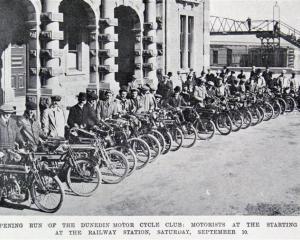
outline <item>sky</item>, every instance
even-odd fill
[[[210,0],[210,12],[211,16],[215,16],[226,17],[239,20],[245,21],[249,17],[254,20],[255,19],[259,20],[268,19],[273,20],[273,7],[276,1],[274,0]],[[300,30],[300,0],[277,0],[278,4],[280,8],[280,19],[284,22],[297,29]]]

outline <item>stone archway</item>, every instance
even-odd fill
[[[67,75],[71,76],[73,71],[74,75],[81,73],[81,77],[71,77],[69,83],[64,87],[68,89],[68,94],[71,96],[78,94],[78,91],[84,91],[87,87],[92,88],[97,88],[98,80],[98,48],[98,26],[96,13],[90,4],[82,0],[63,0],[58,10],[64,15],[64,22],[61,23],[61,28],[64,33],[64,41],[60,41],[60,48],[63,49],[65,58],[63,64]],[[77,79],[83,80],[81,82]]]
[[[132,80],[134,74],[137,79],[141,81],[142,77],[142,73],[141,69],[142,63],[142,50],[141,27],[141,22],[139,16],[133,8],[126,6],[122,5],[115,8],[114,12],[115,16],[118,20],[118,25],[116,28],[116,34],[118,34],[118,42],[116,42],[116,48],[118,51],[118,58],[116,58],[116,64],[118,64],[118,73],[116,73],[116,80],[121,85],[119,86],[126,85]]]
[[[0,105],[5,102],[11,102],[17,105],[17,110],[22,110],[24,106],[25,97],[27,93],[27,89],[36,86],[37,78],[36,70],[37,66],[37,18],[36,20],[37,11],[36,6],[31,1],[27,0],[22,1],[18,0],[4,0],[0,2],[0,30],[1,34],[0,39]],[[14,70],[14,63],[22,65],[23,72],[15,75]],[[13,49],[17,49],[15,54]],[[20,68],[18,65],[15,69]],[[31,73],[30,69],[33,69]]]

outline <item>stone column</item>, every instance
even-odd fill
[[[118,21],[114,17],[114,10],[115,6],[114,1],[110,0],[103,0],[102,3],[103,4],[102,9],[102,15],[100,21],[102,25],[103,23],[104,28],[103,32],[99,34],[100,47],[100,51],[105,52],[101,57],[99,68],[100,75],[103,75],[102,80],[100,77],[100,89],[110,89],[117,93],[119,88],[119,84],[115,81],[115,74],[118,70],[118,66],[115,65],[115,56],[117,56],[117,52],[115,46],[115,42],[118,41],[118,37],[115,33],[114,27],[118,25]]]
[[[95,25],[89,25],[89,31],[90,29],[89,36],[90,58],[90,77],[88,87],[87,89],[90,91],[94,91],[98,92],[99,88],[99,73],[98,75],[99,61],[98,55],[99,47],[98,39],[99,35],[98,30],[98,25],[96,20],[95,19],[96,23]]]
[[[28,80],[26,86],[27,87],[26,94],[26,99],[33,102],[37,103],[39,102],[40,88],[41,87],[40,82],[39,71],[40,73],[40,63],[39,59],[40,53],[40,46],[39,42],[38,37],[40,33],[40,27],[39,29],[40,21],[39,22],[40,15],[36,13],[36,19],[27,21],[27,25],[29,26],[29,34],[30,36],[28,44],[29,50],[29,69]]]
[[[42,95],[62,94],[62,90],[60,84],[60,77],[62,77],[63,71],[61,65],[61,58],[63,54],[59,46],[59,41],[63,39],[63,32],[59,30],[59,22],[63,22],[63,14],[59,12],[59,6],[62,0],[45,0],[43,4],[43,8],[42,19],[44,28],[41,33],[42,49],[43,57],[46,62],[44,66],[41,69],[41,75],[43,79],[41,89]]]
[[[156,34],[157,27],[156,18],[156,0],[145,0],[145,9],[146,7],[145,16],[145,20],[144,27],[146,35],[145,41],[146,40],[147,40],[147,44],[145,50],[143,51],[143,55],[147,57],[146,61],[143,65],[143,66],[146,71],[146,75],[145,83],[148,83],[147,82],[151,84],[157,85],[157,77],[156,73],[157,65],[157,61],[156,57],[157,55]]]

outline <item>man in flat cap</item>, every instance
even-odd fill
[[[117,106],[115,100],[114,102],[113,94],[111,90],[106,90],[104,94],[104,99],[99,101],[97,105],[96,110],[97,118],[100,119],[104,120],[110,118],[117,113]]]
[[[198,80],[197,78],[196,84],[197,84],[194,89],[193,98],[197,104],[198,103],[201,107],[204,107],[204,101],[207,96],[207,92],[205,84],[206,82],[205,78],[199,78]]]
[[[64,138],[65,134],[65,130],[66,120],[65,113],[63,109],[59,104],[61,100],[61,96],[55,95],[51,97],[51,104],[49,108],[45,109],[42,115],[42,129],[45,135],[49,137],[58,138]]]
[[[83,127],[83,107],[86,103],[86,93],[82,92],[80,92],[77,97],[78,101],[78,103],[70,108],[69,114],[67,122],[70,128],[77,127]]]
[[[139,96],[139,90],[136,88],[132,88],[131,91],[131,95],[130,99],[132,107],[132,112],[135,113],[139,113],[143,111],[143,102],[141,96]]]
[[[169,107],[176,109],[180,108],[182,106],[186,106],[187,104],[184,100],[182,96],[180,95],[181,91],[181,88],[178,86],[177,85],[174,89],[174,91],[173,95],[169,98],[167,102]]]
[[[96,93],[91,91],[87,93],[87,101],[83,108],[83,123],[87,130],[89,130],[95,126],[96,125],[100,124],[100,122],[98,118],[97,117],[96,110],[96,106],[98,97]]]
[[[28,145],[28,143],[33,147],[33,151],[37,149],[39,145],[39,143],[43,141],[42,139],[46,137],[41,128],[39,123],[36,118],[37,104],[29,100],[26,104],[26,109],[22,117],[18,122],[19,127],[23,138]]]
[[[11,114],[15,113],[15,109],[11,105],[7,104],[5,104],[0,107],[0,151],[5,152],[10,149],[14,149],[15,142],[19,143],[19,144],[23,145],[24,142],[20,133],[19,129],[15,120],[11,118]]]
[[[158,83],[157,89],[157,93],[161,95],[165,99],[169,97],[173,90],[173,85],[172,81],[171,81],[169,76],[170,75],[171,77],[172,75],[173,74],[169,73],[169,75],[168,75],[164,75],[161,82]]]

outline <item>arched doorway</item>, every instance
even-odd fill
[[[29,52],[30,50],[28,44],[30,40],[30,22],[35,22],[35,10],[30,1],[5,0],[0,3],[0,48],[0,105],[6,102],[12,102],[23,107],[26,94],[26,87],[29,77]]]
[[[137,36],[141,36],[141,25],[139,17],[137,13],[132,8],[125,6],[120,6],[115,9],[115,16],[118,20],[118,25],[115,30],[118,35],[118,41],[116,44],[116,49],[118,49],[118,56],[116,59],[116,64],[118,64],[118,73],[116,73],[116,81],[119,82],[120,86],[127,85],[132,79],[134,74],[137,79],[142,79],[141,72],[138,68],[138,63],[141,63],[142,54],[142,50],[141,39]]]

